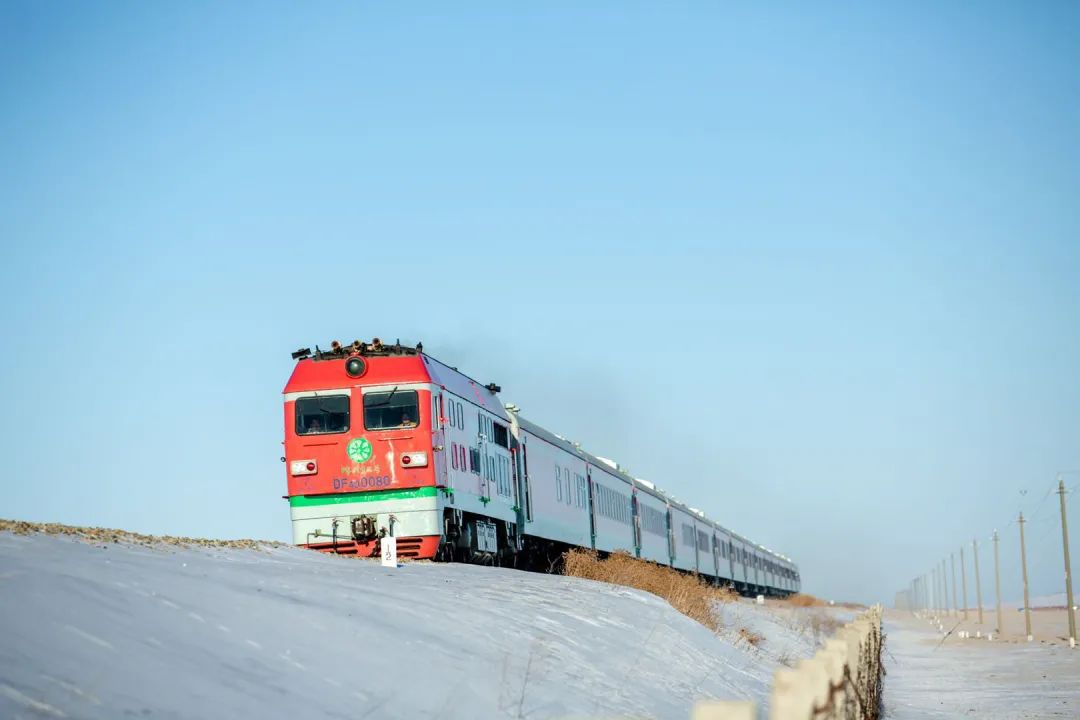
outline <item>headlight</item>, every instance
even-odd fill
[[[348,359],[345,364],[345,368],[348,375],[352,377],[360,377],[365,373],[367,366],[365,360],[357,355]]]

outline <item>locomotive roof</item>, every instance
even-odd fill
[[[414,348],[396,343],[392,345],[375,342],[370,343],[355,342],[344,347],[335,341],[329,351],[316,350],[313,354],[306,347],[292,354],[298,362],[285,388],[285,392],[335,389],[373,384],[418,383],[431,382],[464,399],[475,404],[505,422],[510,422],[505,410],[497,395],[500,389],[496,384],[483,385],[456,369],[423,352],[420,343]],[[361,377],[349,377],[344,371],[344,362],[355,354],[369,361],[368,371]]]
[[[429,355],[422,353],[421,358],[432,382],[436,383],[445,389],[478,405],[507,423],[511,422],[502,403],[497,396],[497,390],[491,389],[496,385],[484,386],[455,368],[451,367]]]

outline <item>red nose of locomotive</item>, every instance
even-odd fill
[[[433,485],[431,396],[418,354],[360,355],[354,347],[345,348],[335,343],[331,352],[300,360],[286,389],[285,420],[289,496],[380,491]]]

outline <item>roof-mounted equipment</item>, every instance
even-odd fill
[[[293,359],[297,360],[313,357],[317,361],[339,359],[360,356],[414,356],[422,353],[422,344],[418,342],[416,348],[401,344],[399,339],[392,345],[385,344],[378,338],[373,338],[369,344],[355,339],[351,344],[345,345],[336,340],[331,341],[330,350],[321,350],[317,344],[314,353],[307,347],[292,353]]]

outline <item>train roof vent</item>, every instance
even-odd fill
[[[611,459],[600,456],[596,456],[596,458],[612,468],[617,470],[620,469],[619,464],[615,461]]]

